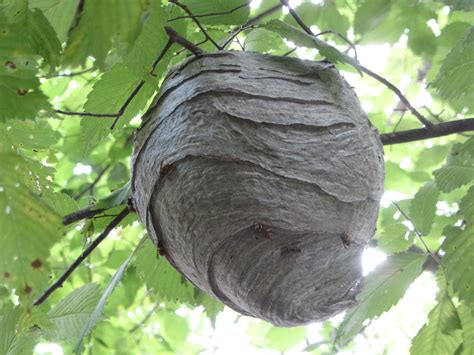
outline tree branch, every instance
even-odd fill
[[[56,289],[60,288],[67,279],[74,271],[92,252],[108,235],[112,231],[130,212],[128,205],[110,222],[104,230],[81,254],[67,269],[56,282],[51,285],[34,303],[35,307],[41,305]]]
[[[90,218],[95,216],[105,211],[105,209],[92,209],[96,206],[93,205],[71,213],[63,217],[63,225],[69,225],[76,222],[81,220]]]
[[[400,100],[411,112],[421,123],[427,127],[431,127],[433,124],[418,111],[412,106],[408,100],[396,86],[384,78],[367,68],[360,64],[356,63],[351,63],[355,68],[365,73],[383,84],[393,92],[397,95]],[[314,33],[306,26],[302,20],[294,10],[289,5],[288,0],[280,0],[282,4],[288,8],[290,13],[295,20],[303,29],[307,34],[314,36]]]
[[[169,26],[165,26],[164,28],[167,34],[172,41],[177,43],[179,44],[188,50],[196,56],[198,57],[202,56],[203,53],[201,49],[197,46],[180,35],[173,29]]]
[[[168,1],[178,6],[189,15],[204,35],[218,50],[221,50],[222,48],[218,43],[214,41],[210,35],[207,32],[196,17],[192,13],[187,6],[181,3],[177,0],[170,0]]]
[[[380,137],[383,145],[388,145],[397,144],[421,140],[439,137],[469,131],[474,131],[474,118],[468,118],[466,119],[458,120],[440,123],[429,127],[391,133],[381,134]]]

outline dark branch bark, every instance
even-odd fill
[[[56,289],[60,288],[67,279],[74,271],[92,252],[108,235],[131,211],[126,207],[116,216],[104,230],[81,254],[68,268],[55,283],[52,284],[34,303],[35,307],[41,305]]]
[[[196,56],[199,57],[203,54],[202,50],[193,43],[189,41],[177,33],[175,30],[168,26],[164,26],[165,30],[170,39],[174,42],[175,42],[179,44],[188,50]]]
[[[460,120],[446,122],[418,129],[382,134],[380,137],[384,145],[388,145],[397,144],[421,140],[439,137],[469,131],[474,131],[474,117]]]
[[[91,206],[74,212],[63,217],[63,224],[65,225],[69,225],[76,222],[81,220],[90,218],[95,216],[105,211],[104,209],[92,209],[96,206]]]

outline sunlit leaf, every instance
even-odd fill
[[[147,241],[142,249],[137,253],[137,257],[135,263],[139,275],[144,281],[148,288],[153,290],[154,297],[156,297],[157,302],[164,301],[168,301],[192,304],[194,303],[194,287],[187,281],[183,277],[179,272],[170,265],[166,259],[160,256],[151,241]]]
[[[433,172],[437,186],[442,190],[440,191],[449,192],[466,184],[474,180],[474,139],[472,138],[462,144],[458,144],[454,146],[444,166]]]
[[[410,353],[414,355],[424,355],[453,354],[458,347],[462,340],[461,330],[461,326],[456,309],[449,295],[444,291],[437,304],[428,316],[428,324],[424,325],[415,337],[412,342]]]
[[[362,34],[370,31],[378,26],[385,18],[387,16],[393,1],[365,0],[361,4],[358,8],[355,15],[354,26],[354,31],[358,34]]]
[[[10,355],[25,354],[23,355],[31,354],[39,339],[39,334],[20,330],[18,325],[22,311],[20,307],[12,308],[8,307],[7,309],[2,309],[0,315],[0,354]]]
[[[357,296],[358,306],[347,314],[337,332],[336,338],[337,342],[343,344],[359,333],[366,319],[372,319],[387,311],[401,299],[409,285],[413,282],[420,273],[423,264],[426,258],[424,255],[415,254],[407,252],[393,255],[380,265],[371,273],[367,277],[362,292]]]
[[[56,242],[61,234],[62,228],[60,217],[49,208],[27,185],[38,183],[34,172],[26,160],[12,154],[0,154],[0,224],[1,228],[0,239],[0,271],[6,282],[15,286],[19,295],[28,297],[41,291],[47,281],[48,270],[47,261],[51,246]]]
[[[462,355],[470,355],[474,354],[474,315],[472,307],[469,307],[464,304],[457,305],[457,312],[461,323],[463,334],[463,342],[462,346],[463,350]]]
[[[78,337],[81,331],[91,315],[100,297],[100,289],[95,283],[89,283],[75,290],[64,298],[47,313],[48,318],[55,326],[54,330],[47,335],[53,339],[66,339],[73,340]]]
[[[88,315],[87,319],[87,323],[83,326],[77,341],[75,345],[75,352],[78,353],[82,352],[83,348],[83,339],[92,329],[100,319],[103,311],[107,303],[108,299],[114,290],[123,278],[124,273],[130,262],[135,255],[136,251],[140,248],[143,243],[144,239],[142,239],[138,246],[122,264],[118,269],[110,280],[108,284],[94,308],[92,312]]]
[[[357,66],[358,61],[346,54],[341,52],[336,48],[330,45],[314,36],[302,32],[296,28],[279,20],[273,20],[264,25],[264,28],[277,33],[284,38],[291,41],[300,46],[319,49],[320,55],[327,58],[331,61],[335,63],[339,62]]]
[[[459,298],[469,304],[474,304],[474,272],[472,272],[474,269],[474,231],[471,224],[463,230],[454,227],[450,228],[445,232],[446,238],[442,246],[445,252],[442,261],[446,268],[448,278],[452,283],[454,291],[458,294]]]
[[[453,48],[444,60],[440,70],[433,85],[441,96],[447,100],[458,99],[470,93],[474,90],[474,73],[471,69],[474,61],[474,26],[471,26],[455,44]]]
[[[415,195],[411,204],[410,213],[409,215],[416,230],[423,235],[427,235],[429,233],[434,220],[436,209],[436,204],[438,200],[439,192],[436,186],[433,182],[428,182],[420,188]]]

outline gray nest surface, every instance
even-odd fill
[[[245,52],[228,52],[224,51],[189,59],[169,73],[156,104],[149,112],[137,134],[132,162],[133,177],[132,181],[133,195],[137,210],[156,246],[164,250],[169,261],[195,285],[240,313],[263,319],[280,326],[294,326],[325,319],[354,305],[363,280],[360,260],[365,244],[374,235],[379,202],[383,189],[383,149],[377,132],[362,109],[354,92],[331,64]]]

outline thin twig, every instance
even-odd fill
[[[425,249],[428,254],[439,264],[441,263],[437,256],[433,253],[432,253],[430,249],[424,240],[421,234],[416,228],[413,223],[411,219],[401,208],[396,202],[392,200],[391,202],[403,216],[404,218],[412,224],[413,228],[413,230],[421,242]]]
[[[291,54],[297,50],[297,49],[296,47],[292,49],[282,55],[283,56],[287,56]]]
[[[226,48],[228,44],[232,42],[235,37],[243,31],[250,28],[257,23],[262,19],[267,16],[272,14],[282,8],[282,4],[278,4],[266,10],[265,11],[249,20],[244,24],[231,31],[229,38],[227,38],[222,46],[224,48]]]
[[[431,122],[412,106],[408,100],[396,86],[381,76],[360,64],[356,63],[351,63],[355,68],[365,73],[383,84],[396,94],[400,100],[411,112],[424,126],[428,127],[432,127],[433,125]],[[288,0],[280,0],[283,5],[287,6],[290,13],[295,20],[303,29],[307,34],[314,36],[314,33],[307,27],[299,16],[289,5]]]
[[[198,15],[194,15],[195,18],[201,18],[214,16],[218,16],[230,14],[242,8],[249,6],[251,2],[248,2],[226,11],[220,12],[211,13]],[[179,16],[175,18],[168,20],[168,22],[171,22],[182,19],[192,18],[193,17],[189,15],[187,16]]]
[[[295,20],[303,29],[307,34],[314,35],[312,31],[310,29],[304,22],[297,14],[293,8],[289,5],[288,0],[280,0],[281,4],[287,7],[291,15]]]
[[[174,55],[178,55],[187,50],[187,49],[183,47],[183,48],[177,51],[176,52]],[[206,37],[205,39],[195,44],[197,46],[201,45],[207,42],[208,40]]]
[[[81,254],[68,268],[60,277],[57,281],[50,286],[34,303],[35,307],[41,305],[56,289],[60,288],[67,279],[74,271],[93,251],[108,235],[112,231],[130,212],[129,207],[127,206],[110,222],[104,230]]]
[[[177,0],[169,0],[169,2],[174,4],[178,6],[191,17],[201,31],[208,40],[219,50],[223,49],[222,48],[218,43],[214,41],[210,35],[207,32],[196,17],[192,13],[187,6],[181,3]]]
[[[98,174],[97,176],[92,183],[88,184],[88,186],[81,191],[74,197],[76,200],[80,199],[83,195],[89,191],[92,191],[97,184],[105,173],[110,167],[110,165],[106,165]]]
[[[238,37],[239,36],[235,37],[237,43],[240,47],[242,51],[245,51],[245,47],[244,46],[240,41]]]
[[[59,110],[54,110],[54,112],[65,115],[75,115],[89,117],[116,117],[117,115],[116,113],[112,114],[91,113],[85,112],[76,112],[60,110],[58,109]]]
[[[330,30],[326,30],[324,31],[319,33],[314,36],[316,37],[321,36],[327,34],[332,34],[340,38],[344,41],[349,45],[349,49],[347,50],[352,49],[354,52],[354,57],[357,61],[358,57],[358,55],[356,47],[349,39],[340,33],[336,31]]]
[[[388,145],[404,143],[439,137],[469,131],[474,131],[474,118],[469,118],[465,119],[446,122],[434,125],[430,127],[426,127],[398,132],[381,134],[380,137],[383,145]]]
[[[143,319],[142,321],[137,324],[132,328],[129,331],[130,334],[133,333],[144,326],[156,311],[160,306],[160,303],[157,303],[146,315]]]
[[[115,118],[110,128],[111,130],[114,129],[120,117],[124,114],[126,109],[133,99],[139,92],[145,83],[145,80],[142,79],[137,85],[121,107],[120,108],[117,113],[111,114],[105,114],[82,112],[75,112],[59,110],[55,110],[56,113],[67,115],[75,115],[89,117],[106,117]],[[173,42],[171,38],[164,47],[160,53],[157,58],[153,63],[150,72],[151,76],[156,76],[154,72],[158,63],[164,56],[171,46]]]

